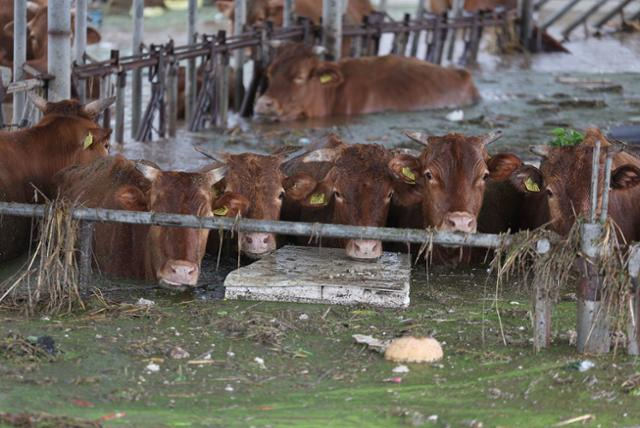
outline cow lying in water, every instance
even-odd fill
[[[471,76],[466,70],[450,69],[415,59],[394,55],[349,59],[338,62],[321,61],[313,52],[310,47],[300,43],[286,44],[279,48],[273,61],[266,70],[269,83],[267,91],[258,99],[254,110],[257,115],[283,121],[337,115],[350,115],[388,111],[411,111],[469,105],[479,100],[479,95]]]
[[[525,164],[511,175],[511,182],[521,191],[530,196],[525,208],[532,213],[530,221],[532,228],[549,222],[551,229],[563,235],[568,233],[577,218],[587,218],[590,208],[590,193],[592,166],[592,157],[596,139],[602,142],[600,161],[599,196],[602,191],[606,147],[613,149],[598,128],[588,129],[582,143],[575,146],[556,147],[546,146],[535,146],[531,150],[542,157],[540,168]],[[617,224],[622,237],[628,242],[640,240],[640,172],[640,160],[634,156],[624,152],[619,152],[613,156],[611,179],[611,190],[608,207],[609,217]],[[598,213],[602,208],[601,195],[598,201]]]
[[[212,200],[211,187],[223,177],[225,167],[198,173],[163,171],[148,163],[130,161],[120,155],[97,160],[89,165],[72,167],[60,172],[56,178],[63,198],[84,206],[135,211],[146,211],[204,216],[212,216]],[[119,277],[156,281],[164,287],[174,291],[196,286],[209,233],[209,229],[172,228],[156,226],[133,225],[121,223],[96,223],[94,237],[94,254],[99,268],[102,272]]]
[[[285,220],[319,222],[360,226],[382,227],[386,225],[390,205],[408,206],[414,203],[411,186],[402,171],[412,166],[412,157],[402,154],[393,155],[389,150],[379,145],[367,144],[346,144],[333,135],[326,145],[292,161],[284,167],[291,178],[285,185],[287,197],[283,216]],[[350,240],[322,240],[323,245],[345,247],[347,256],[360,260],[375,260],[382,255],[382,242],[375,240],[348,239]]]
[[[36,125],[30,128],[14,131],[0,131],[0,200],[9,202],[33,203],[44,199],[35,195],[39,192],[49,199],[55,197],[55,188],[51,177],[58,171],[71,165],[85,164],[108,154],[109,138],[112,130],[103,128],[94,122],[100,112],[114,102],[116,98],[94,101],[83,106],[73,99],[50,104],[39,96],[30,95],[31,100],[44,115]],[[30,219],[5,216],[0,223],[0,262],[17,256],[26,250],[29,240]]]

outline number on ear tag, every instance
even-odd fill
[[[309,202],[312,205],[325,205],[326,203],[325,201],[325,197],[324,193],[316,193],[312,195],[311,196]]]

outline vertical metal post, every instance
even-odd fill
[[[187,123],[190,123],[192,116],[196,98],[197,86],[197,77],[196,62],[195,57],[187,61],[185,81],[185,119]],[[187,43],[189,44],[196,43],[196,20],[197,0],[189,0],[188,5],[188,14]]]
[[[117,74],[116,89],[116,94],[115,117],[115,141],[119,143],[124,143],[124,127],[125,99],[126,77],[126,72],[121,72]]]
[[[142,69],[137,68],[132,71],[132,94],[131,117],[131,126],[132,138],[136,136],[139,130],[142,112]],[[133,27],[132,50],[132,54],[136,55],[141,53],[141,48],[143,35],[144,11],[144,0],[133,0]]]
[[[534,280],[534,338],[534,350],[538,353],[541,349],[549,347],[551,340],[551,311],[552,313],[551,297],[549,294],[549,290],[544,288],[544,284],[540,280],[544,273],[536,270]],[[544,258],[550,249],[550,244],[548,240],[543,239],[537,242],[537,252],[539,258]]]
[[[456,19],[461,18],[464,6],[464,0],[453,0],[452,9],[448,13],[449,23]],[[453,56],[457,33],[457,29],[453,29],[449,31],[447,39],[448,50],[447,51],[447,58],[450,62],[452,60]]]
[[[381,12],[385,12],[387,9],[387,0],[380,0],[378,5],[377,10]],[[425,0],[418,0],[419,4],[423,2]]]
[[[175,137],[177,128],[177,108],[178,86],[178,81],[177,77],[178,69],[178,63],[174,62],[168,65],[166,86],[168,111],[168,133],[170,137]]]
[[[531,49],[531,41],[533,30],[533,20],[534,0],[521,0],[520,23],[521,21],[520,36],[522,45],[527,49]]]
[[[597,139],[595,145],[593,149],[592,162],[591,186],[590,191],[590,203],[589,222],[594,224],[596,220],[596,216],[598,197],[599,166],[601,142],[599,139]]]
[[[93,222],[83,221],[80,223],[79,240],[80,253],[79,268],[79,274],[80,276],[79,281],[80,287],[88,287],[92,273],[92,258],[93,236],[94,226]]]
[[[290,27],[291,25],[293,10],[293,0],[284,0],[283,6],[283,27],[286,28]]]
[[[638,283],[638,279],[640,271],[640,245],[636,244],[630,248],[629,255],[628,269],[631,280],[631,289],[629,295],[629,316],[627,332],[627,353],[630,355],[640,355],[640,287]]]
[[[415,57],[417,54],[419,41],[420,39],[421,31],[419,30],[414,32],[410,52],[410,56]],[[425,10],[424,4],[424,0],[418,0],[418,4],[415,19],[422,21]]]
[[[234,110],[240,111],[244,93],[243,77],[244,79],[244,49],[237,49],[234,51],[235,75],[235,87],[230,89],[234,91]],[[242,34],[246,21],[247,9],[246,5],[248,0],[235,0],[234,30],[233,34],[236,36]]]
[[[327,50],[327,59],[330,60],[337,61],[341,58],[342,42],[342,13],[343,9],[342,0],[323,0],[323,31],[322,35],[323,45]]]
[[[225,129],[227,124],[229,97],[229,55],[228,51],[224,50],[216,55],[218,71],[217,76],[217,88],[218,104],[216,125],[221,128]],[[225,31],[219,31],[219,39],[220,45],[224,47],[226,43]]]
[[[75,0],[76,8],[74,44],[75,50],[75,61],[77,65],[84,65],[84,54],[86,50],[87,40],[87,0]],[[83,103],[86,101],[86,80],[80,80],[77,90],[78,92],[78,100]]]
[[[71,45],[70,41],[71,33],[71,29],[70,10],[71,0],[59,0],[49,5],[48,10],[48,44],[47,48],[48,60],[48,73],[56,77],[49,84],[48,101],[58,101],[70,98],[71,90],[70,80],[71,76]]]
[[[13,47],[14,51],[13,62],[13,81],[16,82],[22,80],[24,76],[22,67],[26,59],[26,51],[27,37],[26,30],[27,2],[22,0],[14,0],[14,34]],[[25,102],[25,92],[18,92],[13,94],[13,114],[12,123],[18,123],[23,113]],[[6,25],[5,22],[0,25]]]

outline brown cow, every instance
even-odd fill
[[[407,215],[398,223],[405,227],[432,227],[440,230],[470,233],[476,232],[478,225],[478,216],[483,203],[487,183],[507,180],[513,171],[523,163],[517,156],[510,154],[500,154],[490,158],[486,146],[500,137],[502,133],[496,132],[481,136],[465,136],[461,134],[449,134],[438,137],[428,137],[418,133],[408,133],[411,138],[426,146],[418,158],[413,157],[410,175],[415,178],[415,192],[420,193],[420,220],[412,219]],[[494,205],[494,198],[490,198],[488,203]],[[496,225],[492,228],[504,228],[504,225]]]
[[[308,46],[299,43],[286,44],[278,49],[276,56],[266,71],[269,82],[268,90],[256,102],[255,111],[258,115],[281,120],[288,120],[335,115],[349,115],[387,111],[411,111],[467,105],[478,101],[479,95],[471,76],[466,70],[449,69],[412,58],[393,55],[342,60],[338,62],[321,61]]]
[[[594,127],[587,130],[584,140],[580,145],[562,147],[540,146],[533,147],[532,151],[543,158],[540,168],[527,165],[515,171],[511,178],[513,184],[524,193],[540,193],[546,201],[548,212],[551,228],[561,234],[567,234],[577,218],[586,218],[590,209],[590,188],[592,168],[592,157],[596,139],[602,142],[599,177],[599,195],[602,194],[604,167],[607,148],[614,150],[600,131]],[[611,192],[609,197],[608,212],[611,219],[618,225],[621,234],[628,243],[640,239],[640,185],[640,160],[624,151],[614,154],[611,177]],[[602,200],[599,196],[597,213],[601,210]]]
[[[247,24],[254,25],[269,21],[273,22],[275,27],[281,27],[283,24],[283,14],[284,4],[283,0],[254,0],[248,2],[247,9]],[[322,1],[312,0],[294,0],[294,11],[296,16],[309,18],[314,24],[318,24],[322,16]],[[348,0],[348,4],[345,13],[346,22],[358,24],[361,23],[364,17],[372,13],[374,9],[371,4],[370,0]],[[233,0],[217,0],[215,3],[219,11],[232,21],[232,27],[235,11],[235,4]]]
[[[313,151],[289,163],[284,170],[296,179],[285,185],[287,195],[286,220],[297,220],[361,226],[385,227],[391,205],[407,207],[415,203],[419,195],[413,192],[411,180],[402,173],[414,165],[414,159],[410,155],[399,154],[393,155],[390,151],[379,145],[367,144],[345,144],[333,135],[326,146]],[[375,260],[383,254],[381,241],[350,239],[345,241],[338,240],[322,241],[323,245],[345,247],[347,256],[359,260]]]
[[[56,178],[64,198],[84,206],[135,211],[145,211],[204,216],[211,216],[212,197],[211,188],[224,174],[225,167],[199,173],[164,171],[147,162],[134,162],[118,155],[97,160],[90,165],[70,167],[60,172]],[[100,270],[113,276],[154,281],[167,289],[180,290],[196,286],[200,272],[200,264],[204,255],[209,229],[174,228],[113,223],[99,223],[95,225],[94,240],[94,253],[96,262]]]
[[[55,189],[51,177],[58,171],[73,164],[84,164],[107,154],[111,130],[102,128],[93,121],[98,114],[116,100],[114,98],[92,102],[84,106],[73,100],[49,103],[37,96],[30,96],[35,104],[44,114],[43,118],[32,128],[8,132],[0,130],[0,200],[11,202],[32,203],[43,199],[36,197],[37,190],[49,198],[55,197]],[[15,257],[25,250],[29,240],[29,220],[12,217],[4,217],[0,223],[0,260],[5,260]]]
[[[250,153],[215,155],[217,162],[214,166],[224,164],[228,169],[224,179],[215,186],[216,197],[213,207],[214,214],[232,217],[238,216],[251,219],[268,220],[279,220],[285,193],[284,185],[287,183],[294,188],[297,177],[288,178],[282,171],[281,166],[291,157],[284,154],[270,155],[263,155]],[[277,245],[276,235],[272,233],[246,233],[240,235],[240,250],[243,255],[252,258],[259,258],[275,250]],[[218,244],[214,237],[210,246],[211,251]]]
[[[475,12],[485,10],[492,10],[498,7],[503,7],[507,9],[515,9],[517,6],[517,0],[465,0],[464,5],[464,10],[470,12]],[[430,0],[430,9],[429,7],[430,13],[441,14],[452,8],[452,0]]]

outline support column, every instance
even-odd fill
[[[13,62],[13,82],[21,81],[24,77],[24,73],[22,67],[26,60],[27,41],[26,26],[27,6],[25,0],[14,0],[14,34],[13,47],[14,51]],[[18,92],[13,94],[13,117],[11,123],[18,124],[23,114],[25,102],[25,92]],[[4,22],[2,25],[6,25]]]
[[[58,101],[70,98],[71,93],[70,89],[71,67],[71,45],[70,41],[71,33],[71,29],[70,10],[71,0],[57,0],[50,3],[48,9],[48,73],[56,77],[49,84],[48,101]]]
[[[139,130],[142,112],[142,69],[139,68],[132,71],[132,94],[131,117],[131,130],[133,139],[137,135]],[[144,0],[133,0],[133,24],[132,55],[140,54],[143,35],[143,30],[144,18],[143,14],[144,10]]]

